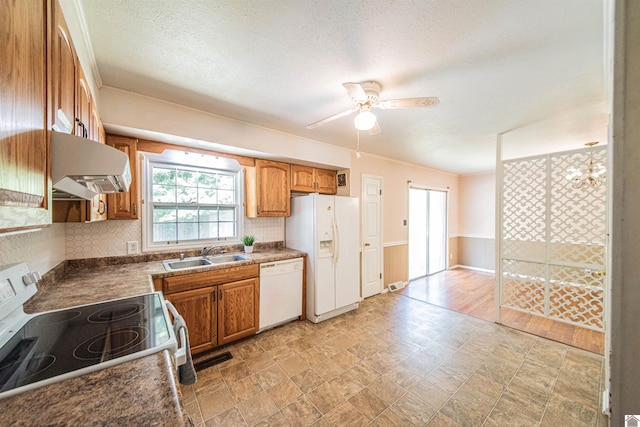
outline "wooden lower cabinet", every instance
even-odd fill
[[[167,295],[166,297],[176,308],[183,317],[187,326],[189,333],[189,343],[192,354],[202,352],[214,348],[217,344],[217,309],[216,311],[217,286],[203,288]]]
[[[254,334],[259,330],[259,264],[253,264],[219,270],[154,279],[155,290],[162,290],[165,296],[176,308],[185,320],[189,332],[190,350],[194,355]]]
[[[258,330],[259,324],[259,300],[258,295],[259,291],[258,278],[249,279],[225,284],[218,286],[218,316],[219,320],[218,325],[219,330],[218,343],[220,345],[228,343],[247,336],[255,334]]]

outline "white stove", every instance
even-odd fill
[[[52,383],[102,369],[167,349],[175,353],[178,365],[184,363],[185,348],[178,349],[176,337],[166,308],[176,311],[158,292],[35,314],[25,314],[22,305],[37,292],[36,283],[41,279],[38,273],[29,271],[25,262],[8,266],[0,267],[0,399]]]

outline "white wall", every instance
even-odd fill
[[[482,174],[464,175],[459,177],[459,205],[460,209],[459,216],[459,235],[469,237],[495,238],[495,172],[489,172]]]
[[[329,165],[340,169],[349,167],[351,159],[349,150],[328,144],[217,115],[110,87],[104,87],[100,89],[99,108],[102,120],[106,128],[117,133],[119,128],[125,131],[147,131],[178,137],[174,140],[178,143],[185,140],[203,141],[210,144],[201,147],[215,150],[225,146],[255,152],[257,158],[261,152],[283,160],[294,159],[321,165]]]
[[[615,0],[615,49],[613,115],[613,148],[612,234],[612,264],[610,273],[611,281],[611,395],[612,413],[611,426],[624,425],[624,415],[640,414],[640,366],[638,362],[640,353],[640,270],[637,265],[640,252],[640,144],[640,78],[640,42],[640,3],[636,0]]]
[[[351,162],[350,181],[350,195],[354,197],[361,197],[361,186],[362,174],[378,175],[384,177],[383,188],[383,243],[407,241],[408,237],[408,226],[403,225],[403,220],[408,219],[408,181],[433,188],[449,190],[448,197],[449,204],[448,208],[449,236],[458,234],[458,175],[393,160],[369,154],[362,152],[361,158],[357,159],[354,154]]]

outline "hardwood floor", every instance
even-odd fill
[[[488,321],[495,321],[495,293],[494,274],[458,268],[411,281],[408,286],[397,292],[405,296]],[[501,323],[507,326],[602,355],[604,351],[604,334],[599,332],[504,308],[501,311]]]

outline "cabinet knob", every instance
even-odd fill
[[[137,203],[133,203],[133,213],[134,215],[137,214]]]

